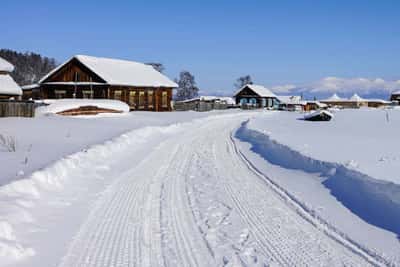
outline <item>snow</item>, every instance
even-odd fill
[[[250,123],[251,128],[262,131],[267,131],[271,138],[280,143],[287,145],[293,149],[307,156],[324,161],[345,164],[353,161],[357,161],[357,170],[377,179],[400,184],[400,177],[398,171],[398,164],[400,164],[400,145],[398,141],[398,134],[400,131],[400,112],[397,110],[381,110],[364,108],[366,109],[337,111],[333,120],[329,122],[306,122],[297,119],[302,116],[295,113],[277,112],[272,116],[267,116],[263,118],[257,119]]]
[[[9,73],[14,71],[14,66],[10,63],[4,59],[0,57],[0,72],[7,72]]]
[[[327,99],[321,101],[327,102],[331,102],[340,101],[347,100],[344,98],[339,97],[335,92],[332,96]]]
[[[108,85],[133,86],[165,87],[175,88],[179,86],[164,75],[157,71],[151,66],[142,63],[131,61],[98,57],[95,57],[83,55],[77,55],[52,71],[40,80],[39,83],[43,83],[47,78],[61,68],[70,61],[75,58],[103,79]]]
[[[16,181],[0,188],[0,198],[8,200],[0,203],[0,213],[11,228],[4,227],[6,234],[12,229],[13,235],[25,254],[14,257],[5,257],[0,260],[10,266],[115,266],[122,265],[155,266],[232,266],[307,265],[311,266],[342,265],[358,266],[381,265],[380,259],[358,247],[326,227],[261,174],[243,157],[231,135],[239,125],[257,113],[251,112],[210,112],[200,119],[196,113],[188,112],[183,115],[172,113],[174,120],[179,116],[186,116],[189,121],[163,126],[146,126],[132,130],[101,145],[96,145],[62,159],[22,180]],[[154,114],[144,113],[146,118]]]
[[[287,104],[300,105],[304,105],[308,102],[305,101],[302,101],[301,96],[288,96],[278,95],[277,97],[281,104]]]
[[[322,103],[318,101],[311,101],[307,100],[306,103],[314,104],[318,106],[320,108],[324,108],[328,107],[328,105],[324,103]]]
[[[393,95],[400,95],[400,90],[398,91],[396,91],[391,94]]]
[[[241,91],[247,87],[254,91],[257,94],[261,97],[277,97],[274,93],[265,87],[261,85],[249,84],[248,84],[239,89],[235,94],[236,95]]]
[[[40,86],[39,84],[29,84],[31,85],[26,85],[21,87],[22,90],[31,90],[37,88],[41,87]]]
[[[129,112],[129,106],[125,103],[121,101],[116,100],[100,99],[62,99],[56,100],[47,101],[48,105],[36,108],[35,113],[36,116],[41,116],[49,114],[55,114],[64,111],[81,107],[88,106],[94,106],[99,108],[115,110],[120,112],[125,113]]]
[[[366,101],[365,99],[361,98],[358,94],[354,94],[350,99],[350,101],[361,102]]]
[[[0,95],[22,95],[22,91],[18,84],[17,84],[9,74],[0,74]]]
[[[344,235],[366,249],[387,256],[389,262],[400,264],[400,245],[397,238],[400,233],[400,177],[398,171],[400,160],[398,136],[400,121],[400,110],[361,109],[359,110],[345,110],[336,112],[333,120],[329,122],[310,122],[299,120],[302,115],[283,112],[269,113],[249,121],[238,136],[240,140],[251,144],[251,156],[257,155],[264,159],[257,165],[277,183],[299,199],[310,210]]]
[[[366,129],[351,129],[340,135],[338,131],[364,117],[368,122],[360,122],[352,128],[363,128],[365,124],[383,126],[374,114],[382,115],[385,122],[384,111],[361,110],[336,113],[334,121],[321,123],[297,120],[301,115],[297,113],[265,111],[229,111],[199,112],[171,112],[165,113],[135,112],[113,117],[80,117],[44,116],[32,119],[20,118],[0,118],[0,133],[15,136],[18,144],[16,152],[0,152],[0,161],[8,167],[0,169],[0,265],[5,266],[117,266],[121,265],[156,266],[379,266],[400,264],[400,245],[395,234],[364,220],[335,193],[337,188],[328,186],[335,174],[345,174],[344,184],[365,198],[363,203],[372,209],[376,208],[370,194],[364,194],[376,180],[357,176],[349,168],[360,165],[356,157],[342,168],[337,164],[294,153],[294,144],[281,144],[270,136],[286,138],[286,142],[311,140],[317,144],[316,151],[328,149],[325,143],[336,143],[336,151],[328,153],[338,153],[338,138]],[[390,196],[386,182],[377,186],[382,196]],[[393,219],[393,211],[388,204],[383,211],[387,220]],[[373,134],[393,137],[384,130],[374,129]],[[390,111],[390,122],[398,125],[394,111]],[[393,186],[393,202],[396,203],[397,188]],[[360,188],[351,185],[354,181],[362,181]]]
[[[324,110],[318,110],[313,112],[307,113],[304,115],[304,119],[312,118],[313,117],[321,114],[325,114],[333,118],[334,116],[331,112]]]

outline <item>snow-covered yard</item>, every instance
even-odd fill
[[[127,114],[78,117],[45,116],[32,119],[0,118],[0,133],[17,139],[16,152],[9,152],[5,149],[0,152],[1,169],[0,204],[0,264],[6,266],[260,266],[272,265],[285,266],[303,265],[314,266],[380,266],[400,264],[400,243],[396,234],[399,205],[398,178],[386,174],[385,170],[395,173],[395,162],[399,145],[394,142],[399,129],[399,111],[389,111],[389,117],[383,110],[353,110],[336,112],[333,122],[308,122],[296,119],[303,115],[297,113],[262,111],[237,111],[205,112],[207,113],[185,112],[159,113],[137,112]],[[370,217],[366,217],[362,207],[368,207]],[[386,220],[377,220],[381,214]]]

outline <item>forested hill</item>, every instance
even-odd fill
[[[57,64],[55,59],[42,56],[39,54],[28,52],[22,53],[7,49],[0,49],[0,57],[4,58],[15,66],[15,70],[11,74],[15,81],[21,86],[31,84],[36,82],[51,70],[56,67]]]

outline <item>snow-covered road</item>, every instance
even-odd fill
[[[266,266],[270,265],[287,266],[358,266],[381,265],[370,256],[325,227],[314,219],[264,176],[253,169],[237,148],[232,133],[251,115],[241,114],[232,114],[198,121],[187,125],[179,134],[168,137],[161,143],[138,164],[132,164],[132,168],[118,175],[115,181],[97,201],[71,242],[66,254],[61,260],[60,267],[78,266],[239,266]]]

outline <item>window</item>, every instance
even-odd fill
[[[122,100],[122,90],[115,90],[114,93],[114,99],[117,100]]]
[[[148,108],[152,108],[154,107],[153,98],[153,91],[151,90],[147,92],[147,98]]]
[[[89,99],[93,98],[92,95],[92,91],[90,90],[83,90],[82,93],[84,99]]]
[[[139,109],[144,109],[145,105],[145,93],[144,91],[140,91],[139,94]]]
[[[130,104],[131,108],[135,109],[136,107],[136,91],[129,91],[129,97],[128,102],[129,100],[129,106]]]
[[[66,94],[66,90],[55,90],[55,97],[56,99],[60,99],[65,98]]]
[[[168,108],[168,93],[167,91],[163,91],[162,94],[162,107],[164,108]]]

